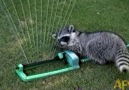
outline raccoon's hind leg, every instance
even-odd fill
[[[94,62],[98,64],[102,65],[106,64],[106,61],[104,60],[97,59],[93,59]]]
[[[102,65],[106,64],[106,61],[92,56],[93,55],[88,55],[89,59],[93,61],[95,64],[99,64]]]
[[[118,50],[116,56],[115,61],[116,65],[120,71],[121,72],[129,72],[129,54],[126,49],[122,49],[121,47],[121,50]]]

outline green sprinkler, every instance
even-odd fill
[[[57,55],[55,56],[56,57],[50,60],[48,60],[36,62],[29,64],[20,64],[16,65],[16,70],[15,70],[17,75],[18,75],[20,79],[26,82],[27,81],[35,80],[36,79],[43,78],[57,74],[66,72],[80,68],[79,63],[79,58],[74,52],[67,50],[66,51],[57,53]],[[60,61],[62,60],[63,61],[64,59],[67,64],[68,65],[63,68],[51,71],[38,73],[38,74],[27,75],[25,72],[25,70],[32,69],[41,65],[52,62],[57,61],[61,60]],[[80,61],[82,62],[86,62],[90,60],[87,58],[82,59]],[[129,44],[126,46],[129,47]]]
[[[57,74],[66,72],[72,70],[76,69],[80,67],[79,64],[79,58],[76,54],[71,51],[63,51],[65,52],[61,52],[56,55],[58,56],[54,56],[56,57],[50,60],[47,60],[33,63],[29,64],[18,64],[16,67],[16,73],[19,77],[21,80],[25,81],[29,81],[34,80],[40,78],[42,78]],[[47,72],[35,74],[33,75],[27,75],[25,72],[26,69],[30,69],[46,63],[49,63],[54,61],[58,61],[59,60],[64,60],[68,63],[67,67],[60,69]]]

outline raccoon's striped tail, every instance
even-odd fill
[[[121,72],[126,72],[124,73],[129,72],[129,53],[127,51],[123,50],[119,50],[117,53],[115,61],[116,65],[120,71]]]

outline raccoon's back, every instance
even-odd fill
[[[80,42],[82,45],[83,46],[84,46],[91,40],[98,37],[102,37],[101,40],[107,39],[111,42],[109,43],[118,43],[118,46],[117,47],[121,46],[125,46],[126,48],[125,43],[125,42],[123,38],[120,37],[122,36],[115,34],[117,33],[107,32],[102,31],[100,32],[94,32],[84,33],[80,33],[78,36],[78,38]],[[105,40],[105,42],[106,42],[106,41]]]

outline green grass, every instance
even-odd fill
[[[10,0],[0,0],[0,26],[1,24],[0,33],[0,81],[0,89],[3,90],[77,90],[79,86],[83,90],[113,90],[113,85],[117,79],[124,80],[129,80],[129,74],[121,74],[113,64],[107,65],[102,65],[102,66],[89,62],[82,64],[80,69],[61,74],[50,77],[45,78],[26,83],[21,81],[15,74],[15,65],[19,63],[23,63],[32,62],[38,60],[44,60],[48,58],[52,57],[60,50],[57,48],[53,50],[55,44],[53,39],[51,37],[52,32],[56,31],[60,27],[66,23],[75,25],[75,27],[81,31],[96,31],[100,30],[105,31],[113,31],[119,34],[129,43],[129,6],[129,0],[78,0],[70,16],[70,10],[72,10],[72,6],[74,2],[74,0],[70,3],[70,0],[59,0],[59,7],[56,9],[56,5],[58,0],[54,0],[54,6],[53,4],[53,0],[50,0],[50,5],[46,4],[48,0],[43,0],[42,4],[40,0],[36,0],[37,5],[36,3],[37,9],[35,13],[35,0],[30,0],[30,11],[29,6],[27,0],[22,0],[25,16],[24,16],[22,8],[19,0],[13,0],[15,5],[14,9],[13,5]],[[10,20],[9,14],[8,13],[3,2],[4,1],[8,9],[16,27],[18,31],[16,32],[15,28]],[[25,58],[20,46],[19,40],[21,44],[28,60],[28,62]],[[46,65],[43,69],[48,69],[50,65]],[[48,20],[46,25],[46,14]],[[15,37],[19,34],[20,38]],[[47,14],[47,6],[48,6],[48,15]],[[52,4],[54,8],[52,10]],[[16,9],[17,13],[15,12],[15,7]],[[41,5],[43,6],[41,10]],[[62,11],[63,4],[64,7]],[[66,16],[67,9],[68,12]],[[18,13],[18,18],[16,17]],[[18,20],[19,17],[20,23]],[[68,9],[69,6],[69,11]],[[30,14],[31,11],[31,16]],[[37,18],[36,16],[37,13]],[[129,85],[128,88],[129,90]],[[42,13],[41,12],[42,9]],[[56,11],[57,10],[57,14]]]

